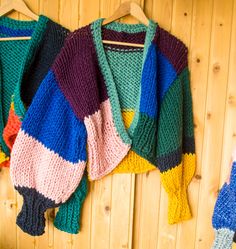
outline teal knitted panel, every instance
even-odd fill
[[[20,76],[20,70],[19,70],[21,66],[22,60],[26,55],[29,41],[25,40],[20,41],[16,41],[0,42],[0,50],[1,72],[1,84],[0,88],[1,92],[1,110],[2,116],[1,135],[5,125],[7,121],[10,107],[11,99],[15,89],[17,83]],[[1,136],[1,144],[2,148],[5,153],[9,154],[9,152]]]
[[[59,207],[59,210],[56,215],[54,222],[54,226],[58,229],[65,232],[73,234],[77,234],[80,230],[80,218],[82,206],[87,195],[88,191],[88,186],[87,175],[85,174],[76,190],[70,198],[63,204]]]
[[[138,98],[141,79],[142,64],[143,50],[137,49],[130,49],[129,53],[126,48],[125,51],[121,49],[114,49],[112,50],[108,47],[106,50],[106,54],[108,62],[113,74],[114,81],[116,82],[116,90],[118,93],[120,105],[121,109],[135,110],[137,104]],[[113,84],[112,87],[115,87]]]

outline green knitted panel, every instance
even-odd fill
[[[142,64],[143,50],[137,49],[139,50],[132,49],[128,52],[121,49],[111,50],[109,48],[105,50],[108,62],[111,69],[116,86],[116,90],[118,93],[120,105],[122,109],[130,109],[134,110],[136,107],[138,98],[141,79]],[[113,84],[112,87],[115,87]]]
[[[172,84],[164,97],[162,102],[159,116],[157,146],[157,155],[160,156],[166,155],[172,152],[177,150],[182,144],[182,139],[183,109],[183,98],[182,79],[183,75],[181,74]]]
[[[139,113],[139,118],[137,126],[135,130],[132,146],[132,150],[133,150],[138,154],[146,159],[155,165],[156,165],[156,151],[155,147],[157,142],[157,122],[155,119],[151,118],[146,114],[142,113]]]
[[[88,186],[87,175],[85,174],[76,190],[72,195],[65,203],[61,205],[54,221],[54,226],[58,229],[65,232],[73,234],[77,234],[80,230],[80,219],[82,206],[87,195],[88,191]]]
[[[3,118],[4,124],[6,124],[8,116],[10,106],[11,98],[15,89],[16,85],[18,81],[20,70],[19,71],[22,61],[22,57],[23,59],[26,55],[29,41],[25,40],[22,41],[15,41],[1,42],[0,45],[0,50],[1,72],[1,79],[2,83],[1,90],[1,96],[2,108]]]
[[[193,117],[192,104],[192,100],[190,84],[190,80],[188,68],[187,68],[183,71],[182,76],[183,92],[184,96],[183,101],[184,114],[183,118],[184,134],[185,137],[192,137],[194,136]]]
[[[0,42],[0,51],[1,73],[1,83],[0,87],[1,93],[1,103],[2,123],[0,129],[1,134],[2,134],[4,126],[6,125],[9,113],[11,98],[14,92],[16,85],[18,81],[22,60],[26,55],[29,41],[25,40],[26,41],[14,41]],[[5,153],[9,154],[8,149],[3,140],[1,135],[1,143],[2,148]]]

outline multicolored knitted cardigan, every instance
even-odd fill
[[[41,15],[38,21],[20,21],[5,17],[0,17],[0,37],[6,37],[31,36],[31,40],[20,40],[1,42],[0,47],[1,73],[0,85],[1,97],[0,113],[1,117],[0,130],[1,134],[0,139],[0,166],[9,166],[9,148],[11,149],[16,135],[19,129],[21,121],[25,114],[26,108],[31,102],[34,95],[39,86],[42,81],[63,44],[63,42],[69,31],[55,23],[46,17]],[[14,95],[14,99],[12,99],[12,95]]]
[[[97,180],[110,173],[119,172],[144,172],[156,168],[160,170],[162,183],[169,196],[168,215],[168,220],[171,224],[190,218],[191,214],[187,197],[187,188],[195,171],[195,152],[193,128],[192,105],[187,58],[187,48],[182,42],[150,20],[148,27],[141,24],[134,25],[117,23],[112,23],[102,28],[102,19],[98,19],[91,24],[72,33],[67,38],[64,46],[40,87],[26,115],[12,151],[11,168],[11,176],[16,189],[24,198],[20,225],[24,231],[32,232],[27,224],[34,228],[34,233],[41,234],[44,223],[44,213],[46,209],[58,206],[69,198],[80,182],[86,166],[90,180]],[[127,42],[144,43],[144,49],[138,48],[122,47],[115,45],[103,45],[102,39]]]
[[[215,206],[213,215],[212,222],[215,232],[215,239],[213,244],[212,249],[231,249],[232,247],[234,234],[236,230],[236,148],[232,157],[232,163],[231,174],[227,182],[225,182],[218,196]]]
[[[65,38],[68,34],[68,30],[55,23],[44,16],[40,16],[38,22],[32,21],[20,21],[5,17],[0,17],[0,37],[32,36],[31,40],[19,41],[9,41],[0,43],[1,76],[0,83],[1,98],[0,113],[2,117],[0,125],[1,136],[0,143],[0,166],[9,166],[9,154],[19,130],[27,108],[30,104],[35,93],[38,87],[48,71],[64,43]],[[80,185],[67,203],[61,206],[55,220],[55,226],[61,230],[73,233],[77,233],[79,229],[79,222],[80,210],[87,193],[87,181],[85,176]],[[10,100],[13,94],[12,101]]]

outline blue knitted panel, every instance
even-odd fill
[[[156,45],[152,44],[148,51],[147,58],[145,62],[144,67],[142,78],[142,92],[141,99],[140,112],[147,114],[151,117],[155,117],[157,114],[158,106],[157,99],[162,100],[165,94],[176,77],[177,75],[176,71],[166,57],[162,55],[160,51],[157,51]]]
[[[27,36],[31,36],[33,32],[33,29],[12,29],[5,26],[0,25],[0,34],[2,34],[8,37],[14,37]]]
[[[225,183],[221,189],[215,205],[214,212],[212,220],[213,227],[216,229],[223,228],[227,228],[231,230],[232,231],[236,231],[236,162],[234,162],[232,166],[231,175],[229,184]]]
[[[27,133],[36,139],[49,149],[57,153],[66,160],[75,163],[79,160],[83,160],[86,161],[86,145],[87,135],[85,125],[80,121],[78,119],[73,112],[68,102],[65,98],[58,86],[53,72],[49,70],[49,72],[41,85],[28,111],[22,124],[22,129]]]

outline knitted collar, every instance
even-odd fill
[[[133,134],[138,122],[139,116],[139,110],[141,98],[141,84],[140,82],[139,96],[137,96],[137,101],[135,110],[135,114],[132,122],[128,130],[126,130],[123,119],[117,91],[112,72],[108,62],[106,56],[102,40],[102,23],[104,19],[101,18],[93,22],[91,26],[93,33],[93,37],[98,57],[100,68],[104,78],[108,92],[109,97],[111,102],[112,112],[115,124],[121,137],[124,142],[128,144],[132,144],[132,137],[128,134]],[[106,25],[104,28],[120,32],[133,33],[146,32],[145,40],[144,45],[143,55],[142,70],[146,59],[147,53],[151,44],[157,29],[158,25],[150,19],[148,26],[141,24],[127,24],[115,22]]]

